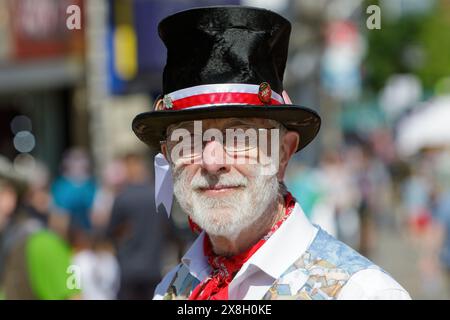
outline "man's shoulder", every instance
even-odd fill
[[[343,300],[410,300],[411,298],[407,291],[396,281],[388,274],[381,269],[368,268],[360,271],[351,276],[346,285],[342,289],[338,295],[338,299]]]
[[[304,256],[310,260],[326,261],[328,266],[333,266],[346,271],[350,274],[353,274],[361,270],[368,268],[380,268],[371,261],[346,244],[332,236],[319,227],[317,227],[318,231],[315,237]]]

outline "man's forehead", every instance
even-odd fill
[[[241,125],[273,125],[277,122],[269,119],[259,118],[218,118],[214,119],[208,119],[198,120],[184,121],[173,124],[169,126],[168,130],[180,127],[193,126],[195,121],[201,122],[203,128],[214,127],[221,128],[234,126]]]

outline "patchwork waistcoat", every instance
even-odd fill
[[[377,269],[383,271],[369,260],[361,255],[351,248],[328,234],[318,226],[318,231],[313,241],[309,247],[272,285],[263,298],[263,300],[293,299],[294,300],[313,300],[336,299],[339,293],[353,274],[364,269]],[[185,265],[181,264],[174,276],[164,296],[164,300],[179,299],[187,299],[192,291],[200,282],[199,280],[189,273],[189,269]]]

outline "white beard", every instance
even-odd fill
[[[259,174],[262,169],[260,165],[256,165],[255,174],[248,178],[237,172],[234,174],[202,175],[196,174],[189,184],[185,170],[181,169],[174,169],[174,193],[182,209],[190,215],[191,219],[210,235],[221,236],[231,240],[237,238],[241,231],[251,226],[259,218],[269,210],[275,210],[279,189],[279,184],[276,175],[265,175]],[[242,187],[234,191],[229,195],[216,197],[208,197],[197,189],[218,184],[229,186],[239,186]]]

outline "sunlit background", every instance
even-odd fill
[[[322,127],[317,139],[291,161],[286,183],[310,219],[384,268],[416,299],[450,299],[450,0],[390,0],[380,1],[342,0],[248,0],[244,1],[150,0],[0,0],[0,297],[22,299],[116,299],[149,298],[161,276],[175,265],[193,238],[185,216],[175,203],[171,219],[156,215],[153,200],[153,154],[131,132],[131,122],[136,114],[150,109],[161,88],[161,75],[165,62],[165,49],[157,34],[157,24],[164,16],[192,7],[225,4],[239,4],[266,8],[280,13],[292,22],[289,56],[284,79],[285,87],[293,102],[315,109],[322,116]],[[72,278],[78,266],[82,279]],[[77,7],[82,14],[77,29]],[[143,195],[133,200],[130,193]]]

